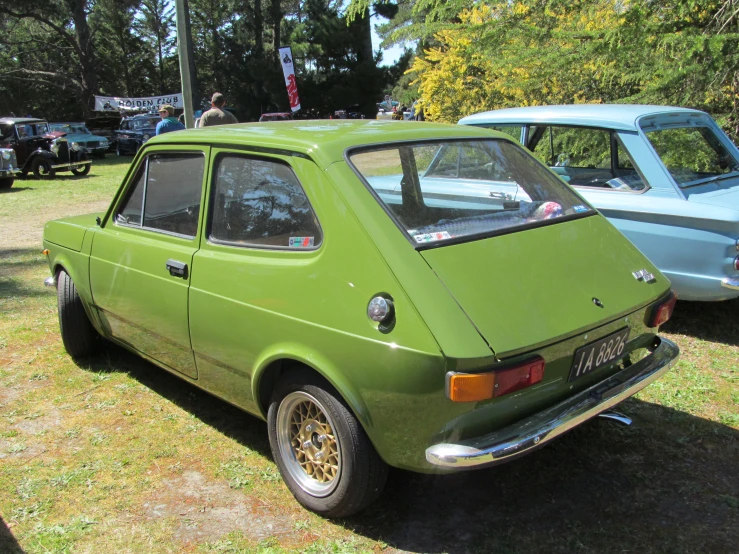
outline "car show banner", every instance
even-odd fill
[[[166,105],[170,105],[176,108],[183,108],[183,102],[182,93],[177,93],[169,95],[148,97],[119,97],[95,96],[95,111],[118,111],[122,109],[158,109],[159,106]]]
[[[297,88],[292,55],[290,47],[281,47],[279,51],[283,72],[285,79],[291,110],[293,113],[301,109]]]

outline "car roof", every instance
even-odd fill
[[[49,125],[85,125],[85,123],[83,122],[50,122]]]
[[[288,116],[293,115],[289,112],[271,112],[269,113],[264,113],[260,115],[262,116]]]
[[[227,146],[252,146],[258,149],[270,149],[294,152],[313,158],[320,166],[326,167],[332,163],[343,160],[344,153],[348,148],[388,144],[396,142],[447,139],[489,139],[494,137],[490,130],[467,126],[407,121],[370,120],[293,120],[277,122],[247,123],[214,126],[171,132],[151,138],[146,145],[170,144],[217,144]],[[499,137],[512,140],[501,133],[495,133]]]
[[[34,118],[21,118],[5,117],[0,119],[0,124],[14,124],[23,123],[21,124],[30,123],[46,123],[46,120],[42,119]]]
[[[513,124],[518,123],[535,123],[539,122],[556,124],[601,127],[631,131],[638,131],[637,121],[644,116],[674,113],[682,113],[703,114],[704,112],[692,109],[668,106],[625,104],[575,104],[573,105],[558,105],[509,108],[482,112],[462,118],[458,123],[470,125],[489,123]]]

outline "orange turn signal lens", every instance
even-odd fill
[[[49,249],[44,249],[42,252],[42,254],[47,255],[49,255],[50,251]]]
[[[486,373],[470,374],[448,374],[448,382],[447,395],[453,402],[469,402],[485,400],[493,397],[495,381],[495,373],[491,372]]]
[[[483,373],[457,373],[451,372],[447,373],[447,397],[454,402],[475,402],[501,396],[535,385],[543,380],[546,362],[541,357],[537,356],[518,365]]]

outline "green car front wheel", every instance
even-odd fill
[[[60,331],[65,350],[74,358],[84,358],[94,353],[98,339],[98,335],[88,318],[74,283],[65,270],[60,270],[57,277],[57,297]]]

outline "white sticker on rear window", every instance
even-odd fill
[[[306,248],[314,246],[314,237],[289,237],[289,247],[296,248]]]
[[[414,239],[419,243],[423,243],[436,241],[446,239],[452,238],[448,231],[439,232],[420,234],[414,235]]]

